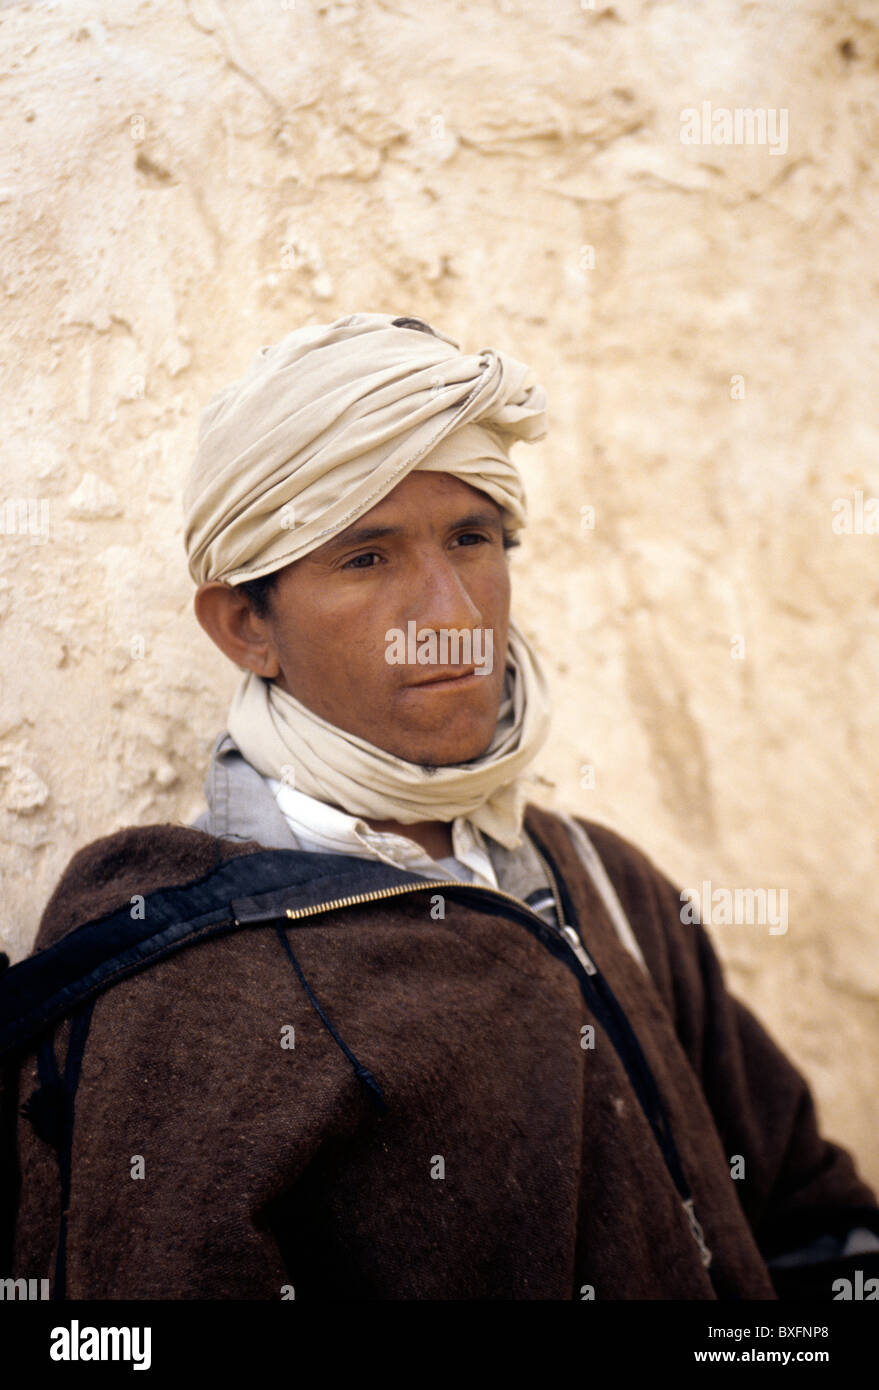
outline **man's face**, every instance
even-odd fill
[[[389,495],[333,540],[282,570],[271,594],[271,616],[265,620],[280,669],[275,682],[328,722],[406,760],[423,765],[443,765],[468,761],[486,751],[495,730],[505,673],[510,594],[501,510],[489,497],[449,474],[417,472],[410,473]],[[392,628],[408,635],[413,621],[416,633],[484,630],[481,648],[473,643],[470,662],[465,661],[463,645],[449,648],[437,664],[391,664],[386,658],[391,645],[385,636]],[[481,664],[492,670],[467,675]]]

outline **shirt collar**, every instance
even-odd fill
[[[277,806],[302,848],[306,850],[358,854],[378,857],[399,867],[419,872],[436,866],[436,862],[415,841],[401,833],[375,830],[363,819],[311,797],[276,779],[264,778],[265,782],[275,799]],[[497,888],[497,879],[481,831],[463,817],[458,817],[451,824],[453,856],[475,872],[478,881]],[[441,869],[439,877],[447,872]]]

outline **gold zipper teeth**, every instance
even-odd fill
[[[480,891],[501,897],[512,903],[521,911],[528,913],[546,927],[547,923],[518,898],[502,890],[489,888],[456,880],[427,881],[414,885],[399,885],[365,894],[342,898],[300,909],[286,909],[285,915],[290,919],[294,920],[332,910],[400,895],[409,892],[422,891],[426,889],[456,887],[474,888]]]
[[[453,886],[472,888],[509,901],[519,910],[534,918],[545,928],[549,927],[573,951],[589,974],[597,974],[597,968],[573,928],[565,928],[564,917],[554,878],[546,862],[535,847],[535,851],[544,867],[555,900],[559,926],[555,929],[523,902],[514,896],[499,889],[493,889],[456,880],[425,881],[416,885],[398,885],[366,894],[350,896],[325,902],[301,909],[285,909],[285,916],[292,921],[363,903],[378,901],[408,893]]]
[[[419,891],[423,889],[448,886],[449,880],[427,881],[418,885],[399,885],[367,894],[351,896],[325,902],[302,909],[287,909],[285,915],[292,920],[361,903],[374,901],[412,891]]]

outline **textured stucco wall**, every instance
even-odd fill
[[[199,810],[206,757],[238,677],[196,625],[182,550],[179,495],[203,403],[265,344],[299,325],[361,310],[418,314],[474,349],[497,345],[532,364],[549,393],[551,432],[542,444],[517,450],[529,485],[532,531],[513,559],[518,612],[550,668],[556,706],[555,733],[541,760],[538,799],[604,820],[642,845],[677,883],[788,889],[789,931],[742,925],[712,929],[732,981],[811,1079],[827,1132],[851,1146],[870,1180],[879,1182],[877,871],[877,535],[833,532],[834,499],[877,494],[878,28],[869,3],[616,2],[525,4],[525,0],[193,3],[0,4],[0,107],[4,154],[0,198],[4,412],[0,552],[0,858],[4,944],[16,959],[26,951],[47,896],[76,847],[126,824],[189,819]],[[682,109],[786,111],[787,145],[682,143]]]

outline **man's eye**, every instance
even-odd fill
[[[483,542],[488,543],[489,538],[481,533],[470,532],[468,533],[463,533],[456,538],[460,541],[465,541],[468,537]]]
[[[370,564],[361,564],[360,561],[368,561],[374,558],[378,558],[376,552],[366,552],[352,558],[341,566],[342,569],[352,568],[363,569],[374,567]]]

